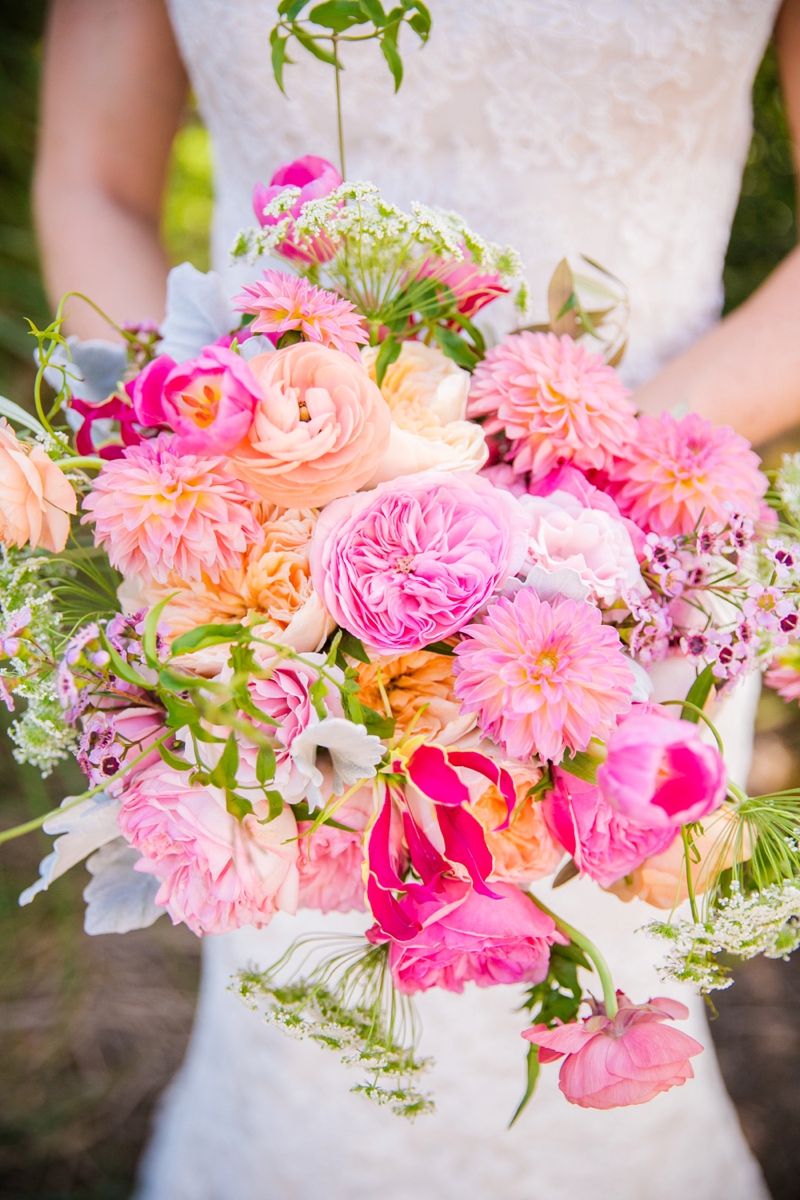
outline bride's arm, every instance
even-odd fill
[[[34,187],[35,212],[48,295],[54,303],[69,289],[87,293],[116,320],[163,315],[167,262],[159,241],[159,221],[170,149],[185,99],[187,84],[163,0],[54,0],[45,45],[39,146]],[[111,335],[106,324],[77,299],[70,306],[69,330],[85,337]]]
[[[645,411],[656,412],[682,405],[717,422],[730,424],[756,444],[800,422],[800,246],[791,252],[750,299],[636,393],[635,399]],[[800,0],[784,0],[776,31],[784,101],[796,155],[800,149]]]

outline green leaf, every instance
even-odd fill
[[[468,333],[474,344],[476,353],[481,357],[485,356],[485,341],[481,332],[475,324],[456,310],[452,315],[452,319],[455,321]]]
[[[284,800],[281,794],[275,790],[267,790],[265,796],[269,805],[269,810],[267,820],[267,824],[282,814],[284,807]]]
[[[41,434],[45,432],[44,428],[36,418],[29,414],[16,403],[4,397],[0,396],[0,415],[25,427],[36,433]]]
[[[445,355],[452,359],[458,365],[468,370],[472,371],[479,361],[478,357],[468,345],[465,340],[453,331],[443,326],[436,325],[433,331],[435,339]]]
[[[276,767],[276,761],[274,751],[271,747],[263,746],[258,751],[256,762],[256,777],[259,783],[263,786],[274,778]]]
[[[376,374],[376,380],[379,388],[382,384],[387,370],[390,365],[397,360],[401,352],[402,344],[396,340],[392,335],[389,335],[380,347],[375,366]]]
[[[157,649],[157,630],[158,622],[166,606],[178,593],[174,591],[149,610],[145,623],[142,639],[142,646],[147,664],[152,668],[156,669],[160,666]]]
[[[299,14],[310,0],[281,0],[277,9],[278,14],[286,17],[288,21],[294,21]]]
[[[353,26],[366,23],[372,18],[365,12],[360,0],[326,0],[326,2],[317,5],[309,12],[308,19],[316,25],[330,29],[337,33],[344,33]]]
[[[346,630],[341,630],[342,635],[339,644],[339,648],[342,652],[363,663],[369,664],[370,660],[360,639]]]
[[[162,743],[158,747],[159,753],[163,761],[173,769],[180,772],[192,769],[193,764],[174,754]]]
[[[199,723],[199,713],[194,706],[174,696],[169,694],[160,696],[167,712],[167,727],[176,730],[189,726],[193,727]]]
[[[282,93],[286,95],[283,80],[283,73],[284,65],[293,61],[287,56],[287,49],[288,37],[281,37],[277,26],[270,33],[271,51],[271,58],[274,76],[277,84]]]
[[[441,655],[450,656],[454,656],[454,648],[444,641],[437,641],[427,645],[423,648],[425,651]]]
[[[383,738],[389,738],[393,736],[396,728],[396,719],[388,717],[361,703],[362,720],[360,723],[364,724],[370,734]]]
[[[396,39],[396,28],[392,37],[388,27],[380,40],[380,47],[394,80],[396,94],[403,81],[403,66],[401,57],[397,48]]]
[[[561,868],[555,877],[552,884],[552,888],[559,888],[580,874],[579,868],[572,857],[568,862]]]
[[[286,330],[278,339],[276,345],[276,349],[282,349],[286,347],[300,343],[304,340],[301,330]]]
[[[319,46],[299,25],[295,24],[292,27],[292,32],[301,45],[321,61],[340,69],[340,65],[336,57],[331,53]]]
[[[320,676],[309,688],[309,697],[320,720],[324,720],[328,715],[324,704],[324,700],[328,693],[328,688],[324,679]]]
[[[527,1072],[525,1092],[509,1124],[509,1129],[513,1126],[526,1107],[534,1092],[540,1070],[540,1065],[538,1055],[538,1046],[530,1044],[527,1056]]]
[[[696,678],[685,698],[687,702],[702,710],[715,683],[712,667],[709,663]],[[697,724],[700,720],[700,714],[685,706],[681,711],[681,719]]]
[[[314,822],[321,814],[323,810],[318,808],[310,810],[306,799],[296,804],[290,806],[298,822],[305,821],[309,821]],[[330,817],[323,820],[321,824],[330,826],[337,829],[349,832],[355,832],[352,828],[335,820],[334,818]]]
[[[431,27],[431,20],[430,15],[424,5],[417,6],[421,11],[413,15],[408,19],[408,23],[413,30],[420,38],[423,43],[427,41]]]
[[[222,788],[235,789],[237,781],[236,776],[239,763],[239,749],[235,736],[232,732],[228,738],[223,751],[217,764],[209,773],[209,781],[212,785]]]
[[[573,755],[567,750],[560,765],[562,769],[588,783],[596,784],[596,772],[599,761],[591,755],[584,752],[577,752]]]
[[[362,10],[368,18],[377,28],[381,28],[386,21],[386,15],[379,0],[360,0],[360,6]]]
[[[240,624],[217,624],[212,623],[199,626],[181,635],[173,641],[170,656],[174,657],[212,645],[233,641],[249,635],[250,631]]]
[[[226,788],[226,808],[228,812],[240,821],[247,815],[252,814],[254,810],[250,801],[245,798],[240,796],[231,788]]]
[[[114,675],[129,683],[144,689],[151,689],[151,685],[132,667],[124,660],[108,639],[105,632],[101,630],[100,639],[103,646],[110,656],[112,670]]]

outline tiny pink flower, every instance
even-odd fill
[[[689,1014],[686,1006],[670,998],[658,997],[643,1005],[634,1005],[622,992],[617,992],[619,1008],[614,1020],[607,1016],[604,1005],[594,1002],[592,1015],[579,1022],[548,1029],[545,1025],[535,1025],[521,1035],[539,1048],[539,1063],[548,1063],[565,1056],[559,1073],[559,1088],[569,1102],[585,1108],[608,1109],[646,1103],[662,1092],[683,1084],[694,1075],[689,1059],[702,1052],[703,1046],[681,1031],[662,1024],[667,1019],[686,1019]]]
[[[641,825],[659,828],[674,827],[703,819],[721,805],[727,793],[727,772],[719,750],[701,741],[697,725],[687,721],[675,720],[654,709],[646,712],[633,711],[608,738],[606,759],[597,770],[597,782],[606,800],[621,813]]]
[[[534,479],[540,479],[561,463],[569,462],[579,468],[609,470],[614,460],[636,436],[635,406],[615,371],[604,363],[601,355],[588,353],[582,346],[567,336],[525,332],[509,336],[502,344],[490,350],[473,375],[468,416],[490,416],[483,429],[489,434],[502,430],[511,441],[515,472],[531,471]]]
[[[257,498],[248,485],[225,473],[225,459],[180,454],[165,434],[127,449],[124,456],[104,465],[82,505],[86,511],[81,523],[93,522],[95,544],[105,548],[112,564],[126,574],[149,576],[164,584],[172,570],[184,580],[198,580],[204,572],[216,582],[220,569],[240,565],[242,554],[250,545],[261,543],[264,535],[248,504]]]
[[[603,624],[600,610],[590,603],[564,600],[554,606],[539,599],[532,588],[523,588],[510,600],[502,597],[489,607],[481,624],[473,624],[462,630],[466,638],[456,647],[455,692],[466,712],[477,712],[482,731],[505,748],[511,757],[527,760],[534,754],[559,763],[566,751],[585,750],[593,736],[602,737],[615,727],[617,716],[628,711],[635,677],[623,654],[617,631]]]
[[[693,413],[678,421],[668,412],[657,417],[645,415],[638,420],[638,434],[618,455],[611,474],[615,499],[621,510],[643,528],[667,535],[689,534],[701,521],[706,524],[727,523],[734,513],[755,519],[759,516],[761,499],[767,487],[767,480],[759,470],[759,458],[750,448],[750,444],[727,426],[717,426]]]
[[[369,336],[360,316],[352,304],[335,293],[312,285],[306,280],[287,273],[267,270],[262,279],[244,286],[244,293],[234,299],[233,304],[238,310],[256,315],[250,327],[254,333],[280,334],[296,330],[300,331],[306,340],[328,346],[347,354],[357,362],[361,361],[358,346],[368,342]]]
[[[262,226],[276,225],[286,218],[282,216],[266,216],[263,209],[288,186],[300,187],[300,196],[289,211],[290,221],[289,234],[277,249],[277,253],[288,260],[306,263],[324,263],[334,256],[335,248],[329,238],[323,235],[310,239],[298,239],[292,236],[294,220],[300,215],[303,204],[330,194],[343,182],[341,176],[333,164],[319,156],[307,155],[288,163],[281,165],[271,178],[269,186],[257,182],[253,192],[253,208],[257,219]]]

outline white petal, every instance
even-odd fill
[[[254,335],[241,343],[240,352],[242,358],[249,362],[253,358],[261,354],[274,352],[275,346],[266,335]]]
[[[315,764],[317,748],[324,748],[329,751],[333,765],[334,775],[333,782],[334,792],[338,795],[361,780],[372,778],[376,775],[375,768],[384,755],[385,749],[380,739],[367,733],[366,727],[341,718],[329,717],[318,723],[310,725],[292,741],[292,756],[298,768],[318,789],[323,781],[323,776]]]
[[[170,271],[167,282],[167,314],[160,330],[162,338],[158,353],[168,355],[179,363],[197,356],[203,348],[230,332],[233,320],[220,275],[213,271],[204,274],[189,263],[184,263]]]
[[[634,676],[635,681],[631,696],[632,703],[645,703],[650,700],[654,693],[654,683],[645,669],[634,659],[625,654],[625,659]]]
[[[101,793],[53,815],[42,827],[46,833],[63,835],[56,839],[52,852],[43,859],[39,866],[40,877],[19,896],[19,904],[24,906],[30,903],[37,893],[47,890],[53,881],[94,851],[120,835],[117,820],[120,802]],[[62,803],[62,810],[72,798],[67,797]]]
[[[125,933],[131,930],[150,927],[165,912],[165,908],[153,902],[160,885],[159,879],[150,874],[137,871],[133,867],[143,857],[119,836],[90,857],[85,866],[94,877],[84,890],[83,896],[87,903],[84,925],[87,934]]]
[[[570,568],[561,568],[555,571],[548,571],[539,566],[532,566],[528,572],[525,582],[525,586],[533,588],[540,599],[546,601],[551,602],[558,597],[562,597],[576,601],[585,600],[589,595],[589,590],[581,579],[578,573]]]

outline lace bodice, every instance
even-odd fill
[[[623,373],[635,385],[704,331],[720,312],[722,265],[751,130],[750,89],[779,5],[772,0],[433,0],[433,35],[424,49],[404,33],[405,82],[397,95],[375,42],[351,47],[342,79],[349,177],[373,180],[402,206],[414,198],[458,210],[483,234],[521,250],[534,301],[541,303],[552,268],[563,255],[591,255],[626,283],[632,300],[631,342]],[[269,31],[275,19],[275,0],[170,0],[175,29],[215,146],[217,203],[213,239],[214,262],[222,270],[237,229],[253,222],[250,194],[257,179],[268,179],[278,164],[308,152],[337,160],[332,69],[303,54],[285,73],[288,100],[279,93],[270,68]]]

